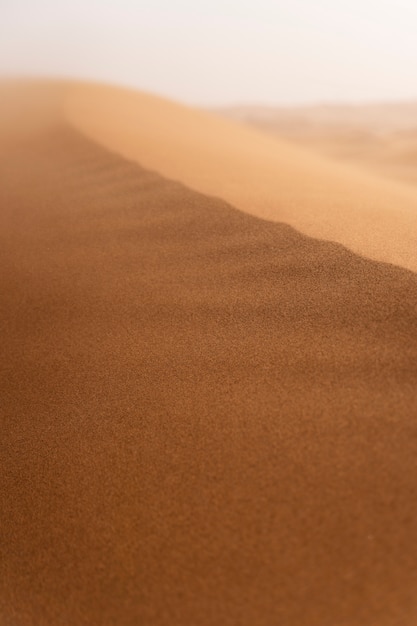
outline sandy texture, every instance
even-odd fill
[[[382,179],[302,150],[297,146],[216,117],[143,94],[97,86],[75,86],[66,97],[65,112],[69,122],[98,142],[151,169],[179,181],[200,192],[222,198],[239,209],[262,218],[287,223],[307,235],[339,242],[355,252],[376,260],[390,262],[417,271],[417,193],[416,188]]]
[[[417,276],[406,270],[360,258],[337,244],[308,238],[287,225],[264,221],[149,172],[96,145],[57,121],[55,127],[41,133],[35,123],[32,136],[3,144],[0,162],[0,237],[2,301],[1,511],[0,612],[2,626],[409,626],[417,622],[417,433]],[[189,158],[179,150],[178,161]]]
[[[322,158],[289,143],[277,140],[238,124],[149,95],[111,87],[76,83],[40,84],[17,85],[17,96],[13,100],[10,85],[5,89],[9,96],[1,92],[0,112],[4,102],[12,99],[11,110],[14,116],[21,112],[19,124],[28,127],[30,116],[27,110],[35,108],[34,125],[45,119],[44,110],[52,118],[61,119],[107,148],[169,178],[180,181],[194,190],[217,197],[250,214],[291,225],[304,234],[341,243],[353,251],[375,260],[388,262],[417,271],[417,190],[413,187],[380,179]]]

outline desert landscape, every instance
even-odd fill
[[[0,624],[6,626],[411,626],[417,623],[417,192],[412,147],[415,109],[363,113],[346,107],[320,119],[317,110],[295,113],[245,109],[210,112],[143,92],[87,80],[3,80],[0,89],[0,214],[2,363]]]
[[[315,152],[367,169],[383,176],[413,184],[417,184],[417,101],[353,105],[329,104],[310,106],[286,107],[236,106],[216,111],[230,118],[242,121],[279,138],[293,141]]]

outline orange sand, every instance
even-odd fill
[[[100,144],[165,176],[182,182],[194,190],[224,199],[237,208],[262,218],[287,223],[307,235],[339,242],[355,252],[372,259],[391,263],[417,271],[417,192],[415,188],[336,164],[290,143],[281,142],[241,125],[149,95],[111,87],[78,83],[46,84],[17,85],[17,91],[26,91],[26,95],[17,97],[19,102],[35,102],[37,124],[40,117],[39,110],[46,109],[48,115],[64,121]],[[21,118],[27,126],[29,114],[24,110]]]
[[[409,626],[417,621],[417,500],[416,496],[417,336],[417,275],[405,269],[359,257],[338,243],[309,238],[286,223],[274,223],[241,211],[223,201],[229,192],[255,202],[252,213],[261,212],[261,199],[270,198],[266,213],[297,216],[306,224],[309,196],[312,216],[329,215],[332,200],[351,175],[289,147],[278,159],[289,176],[273,176],[272,159],[285,148],[231,124],[146,97],[104,87],[39,88],[31,115],[9,87],[0,151],[0,266],[2,338],[0,524],[0,621],[3,626],[272,626]],[[385,254],[394,254],[398,242],[390,248],[387,226],[396,214],[402,227],[411,219],[412,192],[365,178],[340,200],[338,216],[361,241],[371,243],[373,232],[364,230],[372,210],[382,218],[373,225]],[[83,136],[81,128],[91,137],[123,146],[167,167],[213,186],[225,166],[224,181],[213,199],[153,173]],[[316,196],[303,192],[302,185],[329,167],[329,181]],[[365,202],[352,208],[363,220],[356,226],[339,212],[361,196]],[[273,187],[248,190],[269,161],[265,178]],[[233,191],[230,178],[240,162],[243,175]],[[412,266],[415,257],[406,246],[403,264]],[[281,183],[283,191],[278,205],[272,204]],[[215,128],[222,129],[223,137],[208,137]],[[128,115],[133,114],[137,102],[137,126]],[[398,199],[390,214],[388,198]],[[301,161],[296,185],[297,154]]]

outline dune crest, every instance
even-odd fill
[[[307,235],[341,243],[353,251],[372,259],[391,263],[417,271],[417,192],[411,187],[372,176],[314,155],[290,143],[281,142],[238,124],[152,96],[104,86],[82,85],[71,90],[65,105],[65,115],[76,128],[99,143],[163,175],[180,181],[198,192],[222,198],[241,210],[265,219],[287,223]]]
[[[35,121],[42,118],[41,111],[45,109],[54,123],[61,119],[101,145],[167,177],[180,181],[196,191],[223,199],[239,209],[265,219],[286,223],[307,235],[341,243],[354,252],[374,260],[389,262],[417,272],[417,191],[410,186],[384,180],[312,154],[295,145],[264,136],[256,131],[234,122],[153,96],[125,89],[94,84],[72,82],[52,83],[45,82],[20,85],[26,105],[31,102],[31,89],[35,94]],[[20,115],[27,125],[28,116]]]

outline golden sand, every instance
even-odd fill
[[[0,621],[3,626],[273,626],[409,626],[417,621],[417,500],[416,496],[417,336],[417,275],[406,269],[360,257],[338,243],[310,238],[287,224],[260,219],[261,197],[271,199],[265,213],[307,216],[309,194],[301,191],[308,172],[324,170],[324,162],[300,156],[300,176],[295,178],[296,148],[278,161],[292,177],[265,175],[274,187],[253,189],[244,208],[226,203],[232,172],[243,166],[233,193],[242,200],[267,161],[285,149],[238,127],[141,95],[108,88],[60,86],[52,93],[39,87],[32,119],[14,91],[0,149],[0,268],[2,329],[0,527],[2,542],[0,565]],[[402,228],[411,216],[412,194],[394,186],[383,187],[369,201],[373,180],[350,190],[337,206],[349,210],[349,197],[365,197],[362,215],[382,215],[373,225],[381,243],[389,241],[388,222],[395,213]],[[211,198],[117,155],[115,146],[165,173],[166,167],[212,186],[225,166],[224,186]],[[329,169],[330,184],[311,198],[312,215],[330,215],[331,200],[319,204],[351,175]],[[251,175],[251,145],[241,152],[245,137],[252,137],[261,162]],[[357,228],[361,242],[373,240],[363,220]],[[404,250],[404,265],[414,265],[411,248]],[[398,202],[390,214],[387,189]],[[202,140],[220,127],[224,137]],[[133,124],[134,101],[138,106],[137,126]],[[282,183],[281,202],[272,203]],[[115,125],[106,124],[113,109]]]

